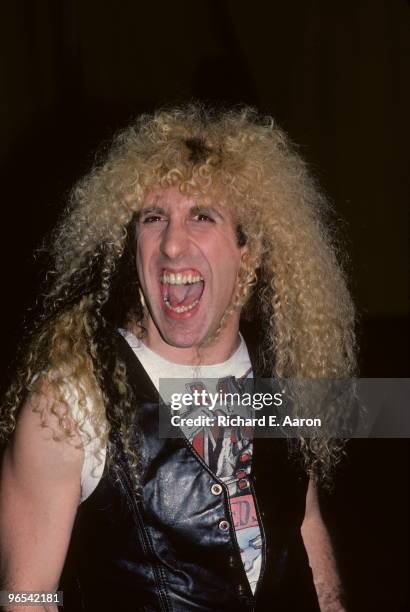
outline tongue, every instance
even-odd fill
[[[191,284],[187,285],[167,285],[168,300],[172,307],[181,306],[188,306],[201,297],[203,290],[203,283],[201,282]]]

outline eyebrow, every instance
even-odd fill
[[[165,209],[164,209],[159,206],[154,206],[156,205],[148,207],[147,207],[140,210],[138,214],[138,218],[140,218],[140,216],[152,213],[162,214],[165,215],[166,213]]]
[[[190,214],[198,214],[202,212],[209,212],[213,213],[219,217],[223,219],[221,212],[217,209],[211,206],[201,205],[193,205],[189,210]],[[154,205],[141,209],[138,214],[138,218],[145,215],[154,213],[164,215],[168,214],[165,209],[159,206]]]
[[[222,214],[221,213],[218,209],[211,206],[203,205],[196,205],[192,207],[191,206],[190,212],[196,214],[203,212],[210,212],[222,218]]]

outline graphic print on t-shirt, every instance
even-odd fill
[[[221,428],[217,426],[199,427],[192,429],[182,429],[187,436],[195,450],[203,459],[218,478],[223,481],[228,488],[230,505],[237,539],[246,573],[253,593],[255,591],[260,572],[262,556],[262,540],[256,512],[254,500],[250,487],[250,474],[253,448],[251,428],[237,427],[225,427]],[[240,392],[240,382],[232,376],[217,380],[216,392],[224,394]],[[186,392],[191,394],[195,391],[210,391],[203,380],[198,379],[186,384]],[[228,406],[224,404],[212,410],[214,415],[225,414]]]

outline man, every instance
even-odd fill
[[[231,432],[220,441],[207,427],[175,440],[158,436],[158,393],[160,378],[189,380],[191,390],[217,378],[217,388],[253,376],[327,378],[348,376],[354,368],[353,308],[328,230],[321,220],[325,205],[304,165],[275,124],[246,110],[217,114],[192,106],[144,116],[117,137],[106,159],[76,186],[68,209],[53,240],[54,279],[44,301],[44,311],[30,341],[22,369],[7,399],[2,421],[4,435],[9,440],[2,471],[0,534],[2,587],[8,591],[54,591],[62,581],[66,610],[203,610],[343,610],[340,586],[328,534],[321,518],[317,495],[318,482],[327,480],[341,447],[329,440],[296,440],[291,447],[283,440],[261,440]],[[56,610],[56,606],[44,604],[43,610]]]

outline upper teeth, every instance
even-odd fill
[[[188,274],[180,273],[163,273],[161,280],[162,283],[166,283],[174,285],[190,284],[198,282],[204,280],[199,274],[187,273]]]

